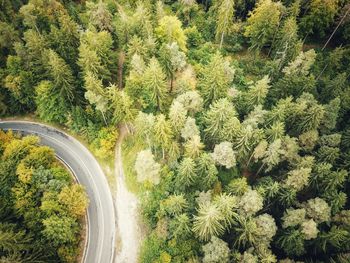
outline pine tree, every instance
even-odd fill
[[[108,9],[106,4],[102,1],[97,1],[99,2],[95,3],[89,1],[86,3],[87,9],[87,13],[89,17],[89,22],[94,26],[100,31],[106,30],[107,31],[113,31],[112,19],[112,15]]]
[[[183,159],[179,165],[178,170],[178,175],[177,182],[180,184],[178,185],[190,186],[193,184],[196,179],[197,175],[196,176],[195,162],[190,158],[187,157]]]
[[[165,80],[166,78],[164,73],[159,63],[156,58],[152,58],[149,64],[144,73],[143,78],[143,85],[146,90],[149,94],[150,99],[150,103],[153,103],[153,105],[156,105],[158,109],[161,109],[164,102],[163,102],[166,97],[167,85]]]
[[[205,125],[205,129],[204,130],[206,137],[215,142],[218,142],[223,140],[228,139],[234,138],[240,129],[240,125],[239,121],[236,116],[237,114],[232,104],[226,99],[220,99],[210,106],[209,110],[205,113],[203,121]]]
[[[181,71],[186,65],[186,57],[185,53],[179,50],[179,45],[175,42],[172,43],[163,45],[161,49],[160,50],[160,61],[163,66],[165,69],[167,75],[170,79],[170,88],[169,92],[172,92],[173,88],[173,84],[176,72]]]
[[[187,51],[186,44],[187,38],[182,28],[182,24],[180,20],[175,16],[164,16],[159,20],[159,24],[157,28],[155,28],[155,32],[158,37],[162,43],[166,43],[169,44],[173,42],[176,42],[181,50],[183,51]]]
[[[201,139],[199,135],[194,135],[185,142],[184,146],[185,152],[184,151],[184,156],[192,158],[197,158],[201,155],[202,151],[203,150],[205,145],[201,142]]]
[[[218,3],[217,19],[216,32],[216,38],[219,39],[220,37],[220,48],[221,50],[222,46],[224,39],[224,35],[228,32],[232,22],[233,22],[234,11],[234,0],[223,0]]]
[[[196,168],[199,178],[204,181],[205,187],[206,188],[210,188],[217,179],[218,171],[215,165],[215,161],[213,159],[210,154],[203,152],[199,157],[197,161],[197,166]]]
[[[282,3],[278,2],[274,2],[270,0],[264,0],[258,2],[255,8],[249,15],[247,21],[247,25],[245,29],[244,35],[250,38],[251,48],[259,50],[265,46],[270,45],[273,40],[276,33],[279,27],[281,17],[283,9]]]
[[[50,75],[54,90],[56,90],[58,94],[68,101],[68,102],[72,102],[74,98],[75,94],[74,80],[72,72],[69,66],[65,62],[62,58],[60,58],[58,54],[52,50],[48,50],[48,64],[47,66],[49,74]]]
[[[35,89],[36,96],[35,98],[35,102],[37,106],[37,112],[41,119],[50,122],[56,122],[62,124],[66,122],[66,118],[67,110],[70,106],[67,100],[64,99],[54,87],[52,83],[48,81],[42,81]]]
[[[154,141],[158,147],[162,149],[163,160],[165,157],[165,150],[169,148],[170,145],[173,138],[173,133],[172,131],[170,122],[167,120],[163,114],[161,114],[156,117],[156,120],[153,129],[154,137]]]
[[[210,62],[205,67],[202,72],[201,77],[198,84],[202,94],[203,94],[204,100],[205,105],[209,105],[219,99],[227,96],[228,89],[233,79],[234,75],[234,71],[228,64],[224,59],[220,53],[216,53],[216,54],[212,56]]]
[[[207,241],[213,236],[217,236],[221,235],[224,231],[224,227],[222,223],[222,218],[223,220],[222,214],[220,210],[217,205],[209,203],[210,204],[203,204],[199,206],[198,213],[194,218],[193,228],[192,229],[195,234],[202,240]]]
[[[85,93],[85,97],[91,104],[95,105],[96,109],[100,111],[106,124],[107,124],[107,120],[106,119],[105,114],[108,109],[108,97],[107,90],[105,90],[102,84],[102,80],[98,79],[97,78],[93,73],[89,72],[87,72],[87,74],[84,79],[85,79],[85,87],[87,91]]]
[[[187,111],[182,103],[181,103],[176,100],[174,100],[170,107],[169,112],[169,118],[171,122],[173,128],[176,133],[180,133],[178,132],[184,127],[186,119]]]

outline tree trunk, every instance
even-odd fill
[[[105,116],[103,112],[104,111],[101,111],[103,118],[104,121],[106,126],[108,126]]]
[[[220,46],[220,50],[222,48],[224,37],[224,31],[221,35]]]
[[[338,29],[341,24],[344,20],[348,14],[350,10],[350,5],[348,9],[346,12],[339,22],[329,38],[328,39],[326,43],[324,45],[322,49],[322,51],[324,50],[334,35]]]
[[[257,172],[256,175],[258,175],[261,171],[265,165],[265,163],[263,163]]]
[[[157,103],[157,110],[160,111],[160,101],[158,96],[156,97]]]
[[[171,75],[170,80],[170,88],[169,93],[172,93],[173,87],[173,82],[174,78],[173,75]]]

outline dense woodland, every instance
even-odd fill
[[[127,160],[127,176],[136,178],[143,216],[148,229],[140,254],[140,262],[201,262],[210,263],[233,262],[350,262],[350,203],[348,199],[350,159],[350,3],[346,0],[225,0],[137,1],[115,0],[98,1],[38,0],[2,0],[0,4],[0,111],[3,116],[35,115],[43,121],[65,126],[88,141],[98,157],[111,159],[120,126],[130,131],[124,151],[139,150]],[[17,199],[20,192],[12,190],[22,187],[21,176],[14,178],[22,162],[31,157],[26,142],[36,140],[30,137],[21,140],[13,139],[20,147],[21,155],[9,155],[13,144],[0,144],[2,195],[11,195],[12,204],[1,204],[4,210],[14,206],[15,218],[21,213],[19,226],[13,225],[13,216],[0,225],[0,255],[16,255],[1,242],[4,233],[25,235],[40,247],[45,240],[53,239],[52,251],[60,247],[57,252],[63,262],[70,262],[76,239],[66,240],[55,233],[55,226],[49,224],[51,209],[58,201],[54,198],[47,211],[41,211],[44,230],[33,229],[32,208],[22,211]],[[61,223],[68,228],[63,234],[74,234],[75,228],[66,222]],[[44,165],[34,173],[45,173],[50,166]],[[53,195],[50,191],[42,197]]]
[[[11,132],[6,133],[0,130],[0,182],[1,186],[0,195],[0,262],[7,263],[36,262],[76,262],[80,252],[79,244],[82,233],[82,224],[88,202],[83,186],[73,183],[72,175],[56,160],[53,150],[46,146],[39,146],[39,139],[34,136],[21,137]]]

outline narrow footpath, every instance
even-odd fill
[[[120,129],[115,154],[115,165],[117,189],[116,191],[115,200],[117,223],[117,250],[115,259],[115,263],[135,263],[137,262],[141,236],[140,227],[138,221],[138,200],[135,194],[128,191],[125,181],[122,162],[121,150],[121,146],[123,139],[127,134],[127,130],[124,126]]]

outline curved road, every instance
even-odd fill
[[[114,255],[115,233],[115,216],[113,203],[111,193],[105,176],[100,166],[92,155],[82,144],[72,137],[52,127],[36,123],[21,121],[0,121],[0,128],[6,130],[20,131],[25,134],[33,134],[39,136],[42,144],[50,146],[55,150],[57,157],[63,161],[72,171],[78,180],[86,189],[90,202],[88,209],[88,237],[83,262],[88,263],[112,263]]]

